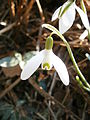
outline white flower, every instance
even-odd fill
[[[74,2],[71,0],[69,0],[66,2],[56,10],[52,16],[52,21],[56,20],[58,17],[59,21],[59,30],[61,34],[65,33],[72,25],[75,19],[76,9],[79,14],[83,23],[83,24],[88,31],[90,27],[88,18],[86,13],[84,13],[84,11],[78,7],[75,3],[75,0]]]
[[[84,40],[87,35],[88,37],[88,31],[86,30],[80,35],[79,39],[82,40]]]
[[[47,49],[46,50],[46,46],[45,45],[45,49],[41,51],[35,56],[30,59],[25,66],[21,74],[21,79],[24,80],[28,79],[38,68],[40,65],[41,64],[42,69],[47,70],[52,70],[50,69],[54,66],[62,82],[66,85],[70,84],[69,83],[69,77],[67,69],[65,65],[62,60],[53,53],[52,49]],[[48,47],[50,48],[50,46]]]

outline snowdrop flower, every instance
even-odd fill
[[[56,10],[52,16],[52,21],[56,20],[58,17],[59,21],[59,30],[61,34],[65,33],[72,25],[75,19],[76,9],[79,14],[81,18],[83,24],[86,29],[89,30],[90,28],[89,21],[86,13],[84,13],[84,11],[78,7],[75,3],[75,1],[71,0],[69,0],[66,2]]]
[[[21,53],[17,53],[16,51],[15,55],[16,59],[17,57],[18,63],[21,69],[23,69],[25,65],[25,61],[24,63]]]
[[[45,49],[41,51],[35,56],[30,59],[25,66],[21,74],[21,79],[24,80],[28,79],[38,68],[40,65],[41,64],[42,69],[47,70],[52,70],[50,69],[54,66],[62,82],[66,85],[70,84],[69,83],[69,77],[67,69],[65,65],[61,59],[53,53],[52,49],[53,45],[53,38],[49,36],[46,40],[45,47]]]
[[[79,39],[84,40],[87,35],[89,40],[90,40],[90,25],[87,14],[86,8],[84,4],[83,0],[81,0],[81,7],[84,13],[86,14],[87,18],[88,25],[85,27],[87,29],[80,35]],[[82,21],[83,23],[83,25],[85,21]],[[85,26],[86,25],[84,25],[84,26]]]
[[[79,39],[82,40],[84,40],[86,36],[88,36],[89,33],[88,32],[90,31],[86,30],[80,35]]]

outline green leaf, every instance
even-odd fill
[[[13,67],[17,65],[18,64],[18,60],[14,57],[6,57],[1,59],[0,60],[0,66],[3,67]]]
[[[11,114],[12,110],[8,109],[10,110],[7,110],[3,111],[3,113],[2,120],[8,120]]]
[[[22,59],[18,59],[18,55],[17,57],[17,58],[19,61],[20,68],[23,69],[28,60],[30,59],[37,54],[38,51],[32,51],[25,53]],[[18,54],[20,56],[19,52]],[[20,58],[20,57],[19,56],[19,58]]]
[[[13,106],[5,103],[4,102],[2,103],[1,101],[0,106],[0,112],[6,110],[12,110],[13,108]]]
[[[32,120],[32,118],[25,116],[27,117],[23,117],[23,115],[20,120]]]
[[[18,100],[16,104],[17,107],[22,106],[25,102],[25,100]]]
[[[10,120],[20,120],[20,116],[19,112],[13,110],[11,116],[10,115]]]
[[[38,53],[38,51],[31,51],[26,53],[25,53],[23,57],[23,61],[26,62]]]

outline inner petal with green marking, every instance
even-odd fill
[[[52,50],[45,50],[45,56],[42,62],[42,66],[41,64],[42,69],[46,70],[50,70],[51,69],[53,65],[52,64],[52,54],[51,56]]]
[[[69,8],[74,2],[73,0],[68,0],[70,1],[66,2],[66,4],[63,4],[65,5],[61,7],[58,15],[58,18],[62,17],[63,15]]]
[[[50,64],[48,63],[43,63],[42,67],[43,67],[44,70],[50,70]]]

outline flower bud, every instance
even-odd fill
[[[46,40],[45,45],[45,49],[50,50],[52,49],[53,45],[53,39],[50,35]]]

